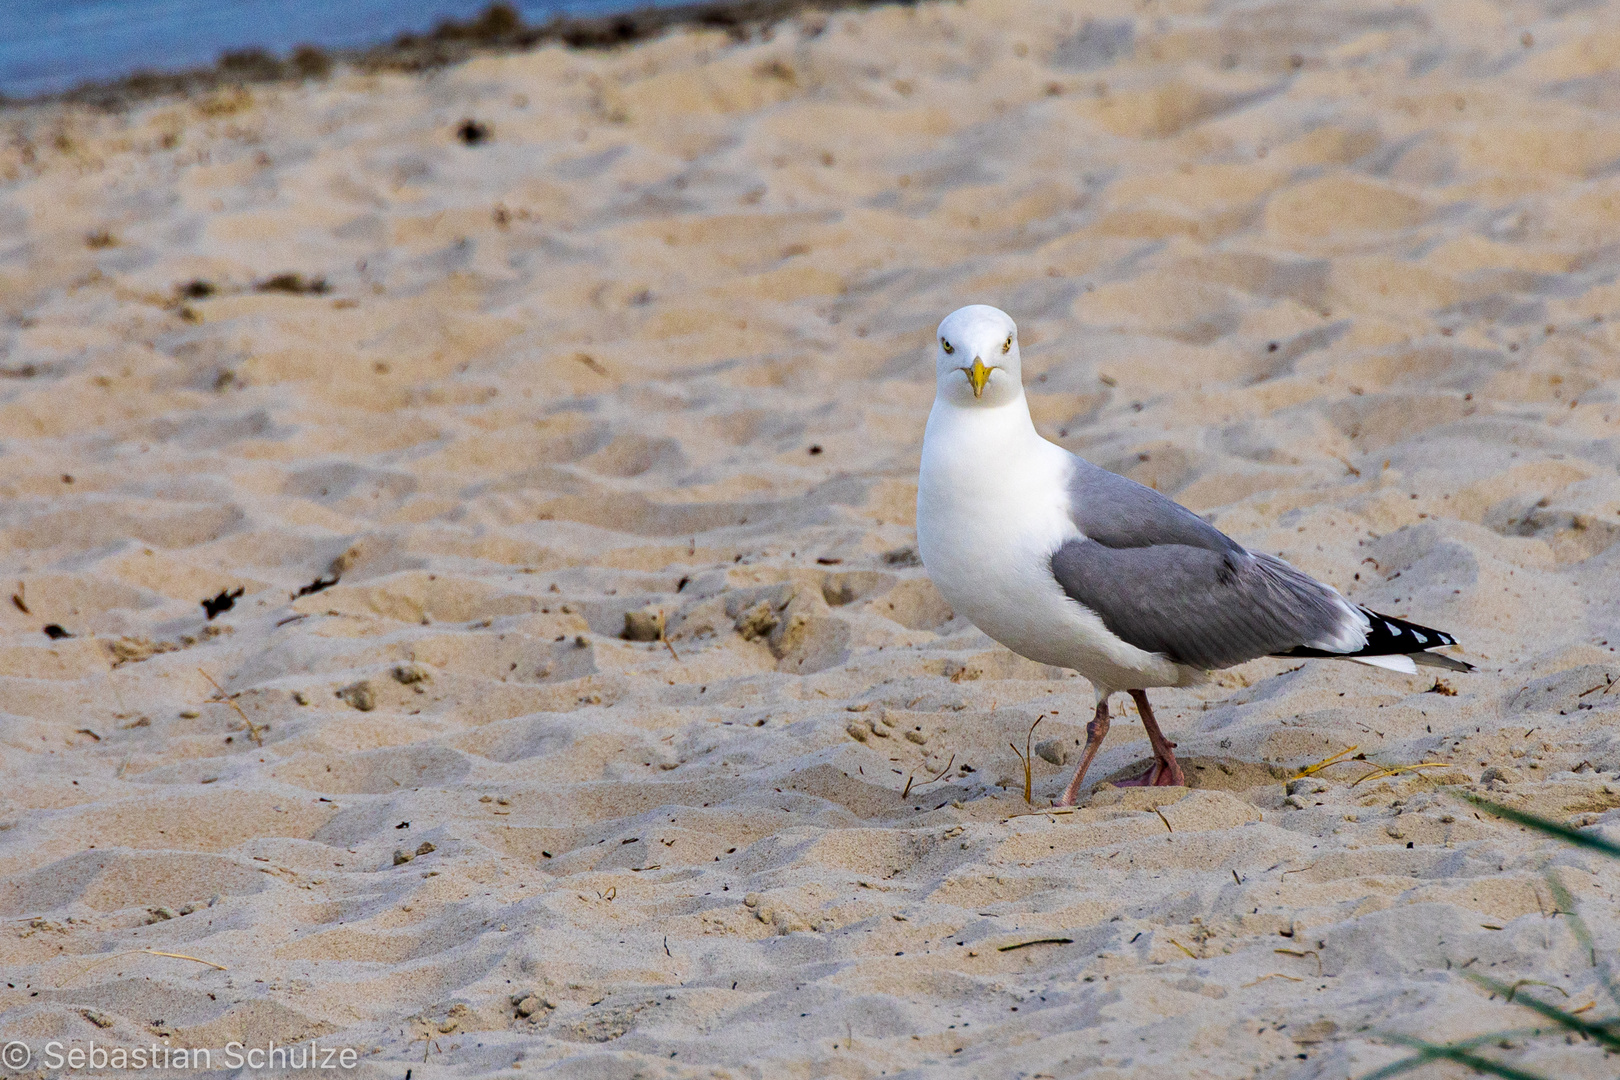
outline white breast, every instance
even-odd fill
[[[955,610],[1001,644],[1037,662],[1076,669],[1101,689],[1177,685],[1186,675],[1169,659],[1134,648],[1108,631],[1097,616],[1065,595],[1050,572],[1050,556],[1063,542],[1080,535],[1069,514],[1067,488],[1073,458],[1035,432],[1023,399],[993,408],[963,408],[936,400],[926,429],[919,480],[917,527],[920,553],[930,576]]]

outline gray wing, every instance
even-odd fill
[[[1152,489],[1094,465],[1077,456],[1072,458],[1074,469],[1068,488],[1070,517],[1084,536],[1110,548],[1137,548],[1165,544],[1185,545],[1217,552],[1241,552],[1243,547],[1190,511]]]
[[[1070,486],[1071,514],[1085,538],[1067,541],[1051,556],[1051,569],[1060,586],[1073,599],[1096,613],[1111,632],[1134,646],[1190,666],[1214,669],[1340,637],[1349,612],[1334,591],[1275,558],[1246,550],[1190,511],[1148,488],[1077,459],[1078,467]]]

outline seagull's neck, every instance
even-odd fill
[[[927,422],[924,440],[944,448],[957,448],[989,460],[1011,460],[1050,445],[1035,429],[1025,397],[1021,391],[1016,398],[995,406],[962,406],[941,395],[937,395]]]

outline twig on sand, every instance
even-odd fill
[[[1337,753],[1305,768],[1291,777],[1287,777],[1284,781],[1285,789],[1288,782],[1310,776],[1334,764],[1340,763],[1345,756],[1357,750],[1359,746],[1349,746]]]
[[[1189,949],[1174,938],[1168,938],[1169,941],[1190,958],[1197,959],[1199,958]]]
[[[1506,1000],[1511,1003],[1514,999],[1518,989],[1524,986],[1538,986],[1553,989],[1563,994],[1566,999],[1570,997],[1569,993],[1561,987],[1554,984],[1538,980],[1528,979],[1519,979],[1507,988]]]
[[[261,729],[257,726],[234,698],[211,676],[199,666],[198,671],[216,690],[224,702],[232,707],[243,720],[247,727],[250,735],[259,747],[263,747]]]
[[[1376,779],[1392,776],[1407,772],[1420,771],[1427,768],[1444,767],[1451,767],[1455,763],[1442,761],[1419,762],[1411,765],[1401,765],[1379,768],[1364,775],[1350,785],[1352,788],[1367,780]]]
[[[203,964],[221,971],[228,971],[228,967],[198,957],[152,949],[141,949],[140,952],[156,956],[187,960]]]
[[[1009,741],[1009,746],[1018,757],[1023,767],[1024,775],[1024,797],[1027,805],[1033,805],[1032,798],[1032,756],[1030,748],[1034,729],[1047,714],[1043,713],[1038,716],[1026,734],[1026,746],[1024,751],[1020,752],[1016,746]]]
[[[1038,945],[1052,944],[1057,945],[1069,944],[1073,942],[1073,938],[1063,937],[1037,939],[1000,946],[997,951],[1002,952],[1012,951]]]
[[[658,640],[664,644],[675,661],[680,662],[680,659],[672,643],[666,635],[667,613],[661,610],[658,619]]]
[[[1617,680],[1604,673],[1605,682],[1580,693],[1577,697],[1584,697],[1601,689],[1606,696],[1616,685],[1620,685],[1620,680]]]
[[[1270,973],[1242,986],[1245,988],[1251,987],[1269,979],[1278,978],[1296,982],[1303,982],[1303,979],[1281,973]]]
[[[574,359],[596,374],[605,378],[612,378],[607,368],[588,354],[581,352],[575,354]]]
[[[1308,956],[1316,959],[1319,977],[1322,975],[1323,971],[1322,961],[1319,953],[1314,950],[1302,950],[1282,948],[1273,949],[1274,953],[1303,958]]]
[[[1156,815],[1160,817],[1161,821],[1165,824],[1168,831],[1172,833],[1175,831],[1158,806],[1153,806],[1152,808]]]
[[[946,766],[928,780],[924,781],[919,787],[926,786],[938,781],[951,769],[954,764],[955,753],[953,753]],[[902,795],[902,799],[906,798],[913,786],[914,773],[908,777],[906,785]]]

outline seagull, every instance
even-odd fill
[[[1094,685],[1096,708],[1081,761],[1057,805],[1074,806],[1087,771],[1110,727],[1108,698],[1121,690],[1133,697],[1156,759],[1132,786],[1183,785],[1186,779],[1148,704],[1148,688],[1194,686],[1214,670],[1269,656],[1343,659],[1409,674],[1419,665],[1470,672],[1472,665],[1435,651],[1456,644],[1450,634],[1370,611],[1276,557],[1247,549],[1186,508],[1147,487],[1103,469],[1041,437],[1033,425],[1023,387],[1016,324],[994,306],[970,305],[948,315],[937,330],[935,399],[927,421],[919,474],[917,524],[919,551],[928,575],[955,610],[1000,644],[1036,662],[1075,670]]]

